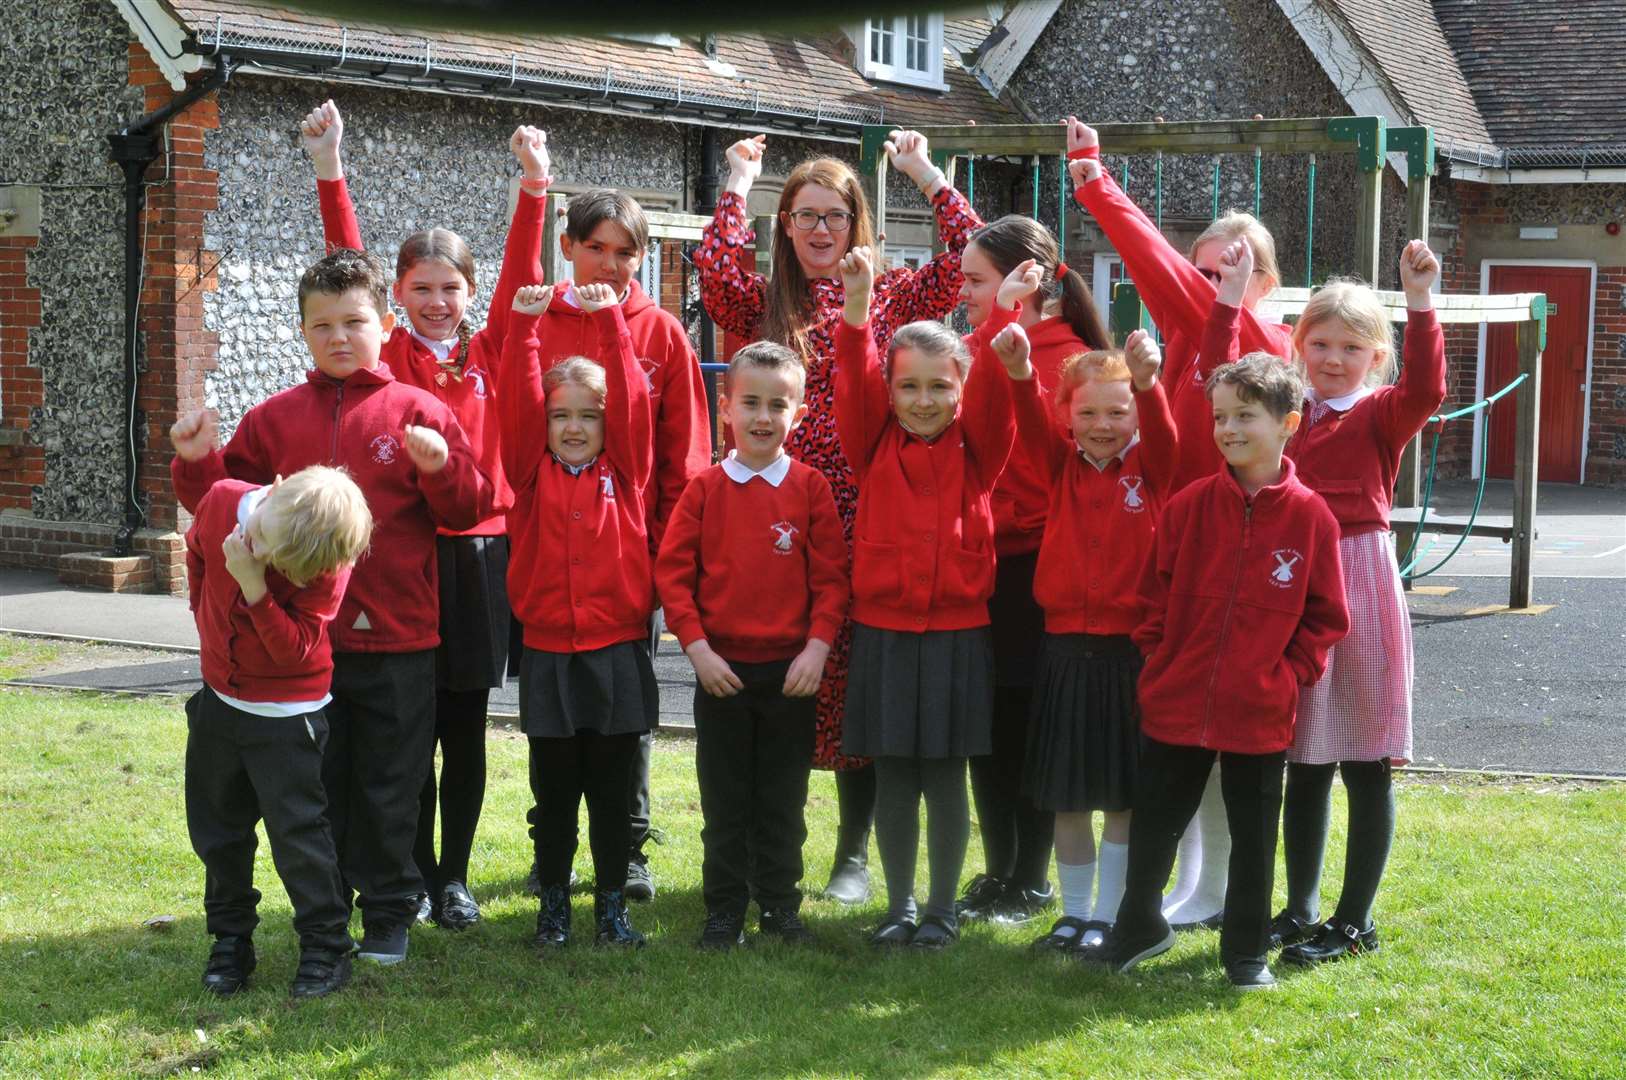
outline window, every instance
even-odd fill
[[[932,259],[933,255],[931,247],[899,246],[887,245],[885,252],[888,268],[907,268],[913,270],[918,270]]]
[[[939,14],[918,14],[871,19],[866,22],[861,54],[863,58],[862,74],[867,78],[937,89],[947,89],[943,79],[943,17]]]

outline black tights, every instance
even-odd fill
[[[977,813],[987,874],[1020,888],[1038,891],[1045,889],[1054,835],[1055,813],[1036,808],[1021,791],[1032,691],[1030,687],[1001,687],[995,689],[992,754],[969,759],[971,787]]]
[[[432,767],[421,790],[414,858],[427,889],[434,895],[450,881],[467,882],[472,846],[483,804],[486,781],[486,724],[489,690],[456,691],[437,690],[435,735],[441,750],[442,761],[439,785]],[[437,861],[435,847],[437,796],[440,815],[440,855]]]
[[[1321,875],[1329,826],[1331,785],[1335,771],[1341,771],[1348,799],[1349,821],[1343,886],[1334,918],[1364,930],[1370,925],[1371,911],[1391,850],[1395,820],[1395,806],[1390,763],[1385,760],[1365,762],[1348,761],[1318,765],[1290,763],[1287,767],[1283,819],[1283,828],[1289,913],[1308,923],[1319,917]]]

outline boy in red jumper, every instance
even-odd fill
[[[1299,689],[1319,679],[1329,650],[1348,630],[1336,520],[1321,498],[1300,483],[1282,449],[1299,424],[1304,387],[1297,373],[1269,354],[1255,353],[1217,369],[1208,384],[1217,443],[1228,467],[1180,491],[1168,503],[1139,589],[1145,615],[1133,635],[1146,660],[1139,682],[1142,751],[1131,830],[1127,881],[1116,924],[1101,946],[1077,951],[1123,972],[1171,947],[1175,938],[1159,907],[1179,839],[1197,808],[1216,754],[1233,845],[1220,942],[1227,978],[1240,991],[1275,985],[1265,960],[1285,754],[1292,741]]]
[[[386,964],[403,960],[423,884],[412,857],[421,788],[431,763],[434,728],[435,650],[439,640],[435,537],[437,526],[466,530],[489,515],[495,493],[449,408],[424,391],[398,383],[378,355],[392,324],[385,273],[373,257],[340,250],[307,269],[299,284],[301,327],[316,368],[303,384],[277,394],[245,413],[224,453],[216,450],[213,414],[195,411],[174,424],[172,475],[181,504],[193,510],[212,483],[227,476],[262,484],[317,463],[346,467],[367,497],[381,542],[355,569],[332,630],[334,671],[324,771],[329,820],[347,884],[358,891],[364,930],[360,956]]]
[[[214,945],[202,979],[205,989],[225,997],[243,988],[256,963],[252,940],[259,894],[252,886],[256,822],[263,818],[277,869],[292,902],[302,955],[290,992],[295,997],[320,997],[342,988],[349,979],[352,941],[322,783],[322,760],[332,663],[326,628],[337,613],[353,565],[369,543],[373,521],[361,491],[342,471],[317,466],[262,487],[230,479],[218,481],[200,501],[186,539],[191,608],[198,626],[204,687],[189,699],[185,781],[188,832],[206,872],[204,905]]]
[[[743,942],[746,908],[753,893],[760,907],[760,930],[798,944],[812,939],[799,917],[806,796],[815,738],[816,695],[832,644],[845,618],[848,592],[846,542],[830,485],[820,472],[785,455],[784,441],[806,415],[804,366],[798,354],[781,345],[759,341],[740,350],[730,361],[728,391],[719,408],[733,430],[735,445],[727,459],[690,482],[668,524],[654,573],[666,621],[693,663],[698,687],[694,700],[697,766],[704,818],[703,891],[708,914],[699,947],[726,949]]]

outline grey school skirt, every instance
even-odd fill
[[[993,661],[992,633],[988,627],[918,633],[881,629],[855,622],[844,719],[842,753],[865,757],[958,758],[992,753]]]
[[[659,726],[659,697],[647,640],[640,639],[579,653],[555,653],[525,647],[519,666],[521,728],[529,738],[568,738],[587,730],[602,735],[641,734]]]

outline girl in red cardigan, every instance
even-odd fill
[[[1054,821],[1052,812],[1036,807],[1020,792],[1035,669],[1043,632],[1044,616],[1034,598],[1034,575],[1050,497],[1049,486],[1019,440],[992,495],[997,561],[995,588],[989,611],[995,646],[993,752],[970,760],[971,785],[985,857],[985,871],[975,876],[955,907],[961,919],[993,918],[1002,922],[1026,922],[1055,897],[1047,879]],[[996,296],[1003,282],[1025,260],[1034,260],[1042,279],[1040,287],[1016,298],[1036,377],[1047,392],[1054,389],[1067,359],[1111,344],[1082,277],[1063,263],[1055,238],[1039,222],[1009,214],[973,232],[960,259],[964,282],[959,292],[972,328],[980,328],[996,313]]]
[[[392,295],[407,315],[385,342],[381,357],[397,379],[435,395],[452,409],[496,490],[496,500],[474,528],[461,532],[440,528],[437,540],[440,646],[437,653],[436,732],[442,759],[438,796],[441,821],[441,854],[435,852],[437,782],[432,768],[422,789],[414,856],[427,889],[418,917],[455,931],[477,923],[481,913],[467,886],[469,859],[486,789],[485,732],[489,692],[504,685],[511,623],[505,585],[508,557],[505,513],[513,499],[502,470],[495,415],[491,410],[514,290],[539,279],[536,270],[546,193],[551,179],[545,132],[521,126],[511,136],[509,147],[524,174],[493,298],[482,330],[473,332],[466,310],[475,290],[475,261],[467,242],[444,228],[415,232],[401,243]],[[315,167],[327,250],[364,247],[340,159],[344,123],[331,99],[308,114],[301,124],[302,142]]]
[[[1132,202],[1101,165],[1098,133],[1072,116],[1066,120],[1070,172],[1077,201],[1091,213],[1122,258],[1126,274],[1132,278],[1151,317],[1163,335],[1165,356],[1163,383],[1183,449],[1170,494],[1220,469],[1224,463],[1212,437],[1212,421],[1205,383],[1217,367],[1243,353],[1262,351],[1286,358],[1292,354],[1289,328],[1256,318],[1254,307],[1280,283],[1273,237],[1253,215],[1232,211],[1209,224],[1185,256],[1174,248],[1141,209]],[[1166,913],[1177,929],[1219,925],[1231,844],[1215,769],[1200,810],[1179,851],[1179,876],[1165,903]],[[1199,348],[1215,296],[1220,252],[1238,239],[1245,239],[1257,256],[1241,305],[1239,349],[1226,356],[1206,357]]]
[[[889,916],[871,936],[873,945],[941,948],[959,937],[954,901],[969,832],[965,759],[991,750],[992,645],[987,606],[995,582],[991,492],[1015,442],[1010,383],[989,350],[981,347],[974,366],[960,337],[936,321],[911,323],[894,334],[883,374],[868,319],[874,273],[868,250],[854,249],[840,263],[845,295],[844,323],[837,330],[836,418],[842,444],[861,489],[853,549],[853,655],[843,727],[843,752],[877,759],[877,832],[889,896]],[[930,892],[923,918],[917,922],[914,892],[921,796],[927,803]],[[1037,286],[1037,270],[1025,263],[1023,269]]]
[[[654,467],[651,400],[613,287],[597,283],[574,286],[574,296],[593,319],[599,334],[598,355],[617,358],[605,368],[583,357],[568,358],[542,373],[536,324],[554,297],[552,287],[530,286],[518,290],[500,381],[498,408],[504,463],[516,497],[509,518],[513,550],[508,586],[513,609],[525,631],[520,669],[521,725],[529,740],[531,785],[536,803],[535,854],[542,894],[536,940],[543,947],[562,947],[570,938],[569,884],[580,801],[587,800],[594,870],[596,943],[639,947],[644,938],[628,923],[624,890],[630,839],[629,794],[641,737],[658,721],[658,699],[647,639],[654,598],[645,498]],[[536,431],[537,418],[546,417],[546,441]]]
[[[1051,497],[1033,590],[1046,615],[1023,783],[1023,795],[1056,815],[1055,844],[1064,915],[1034,947],[1061,950],[1099,939],[1114,920],[1124,886],[1139,737],[1136,683],[1142,660],[1129,636],[1140,618],[1136,590],[1178,459],[1179,447],[1158,375],[1161,355],[1149,334],[1137,329],[1121,351],[1099,351],[1077,356],[1063,369],[1052,407],[1036,395],[1016,395],[1019,436]],[[1090,817],[1097,810],[1104,815],[1099,861]]]
[[[1400,276],[1408,307],[1400,381],[1384,386],[1394,369],[1390,317],[1371,289],[1357,282],[1331,282],[1314,296],[1297,325],[1293,339],[1311,382],[1305,421],[1288,447],[1304,483],[1323,496],[1342,528],[1339,547],[1352,629],[1329,654],[1326,674],[1301,695],[1287,769],[1283,823],[1288,892],[1287,908],[1273,921],[1272,934],[1288,962],[1313,964],[1378,948],[1370,911],[1392,844],[1395,809],[1390,769],[1411,759],[1412,642],[1409,618],[1387,523],[1401,452],[1445,398],[1444,339],[1429,296],[1440,262],[1422,240],[1412,240],[1400,258]],[[1334,771],[1341,772],[1348,796],[1349,820],[1343,887],[1333,917],[1318,927],[1319,887],[1328,827],[1330,792]]]
[[[873,244],[871,211],[858,177],[847,163],[827,156],[803,161],[790,170],[778,202],[771,275],[754,274],[746,200],[763,167],[767,138],[759,136],[734,144],[727,152],[730,173],[714,219],[694,256],[704,304],[714,321],[742,343],[762,339],[793,346],[807,362],[806,418],[785,444],[792,458],[819,469],[829,481],[850,543],[858,491],[835,429],[835,336],[845,300],[836,265],[849,249]],[[896,268],[878,277],[872,295],[870,321],[877,349],[885,349],[895,329],[913,320],[942,319],[953,310],[960,285],[959,258],[969,233],[981,223],[968,203],[931,161],[926,139],[913,131],[894,131],[885,146],[891,163],[914,183],[934,209],[943,251],[920,269]],[[875,802],[875,776],[867,761],[841,754],[841,730],[851,638],[850,621],[835,640],[819,693],[814,767],[835,769],[840,818],[835,858],[825,895],[844,903],[861,904],[869,895],[867,852]]]

